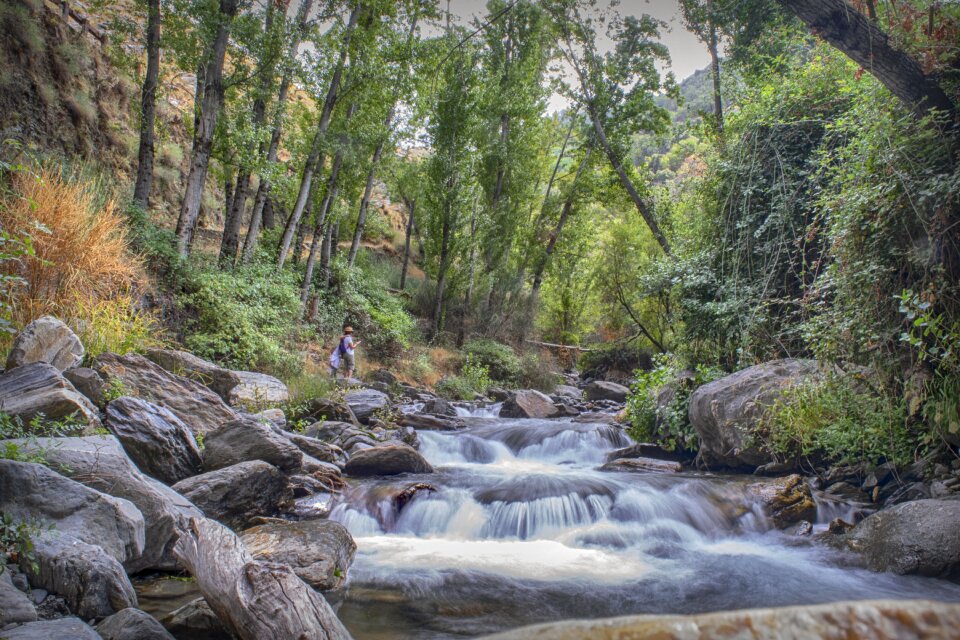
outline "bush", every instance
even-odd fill
[[[533,352],[524,355],[521,361],[521,370],[519,382],[523,388],[535,389],[549,394],[553,392],[562,379],[556,372],[556,364],[550,359],[544,357],[540,354]]]
[[[652,368],[652,358],[650,352],[635,344],[629,343],[625,344],[615,343],[598,347],[584,353],[578,361],[582,376],[586,378],[603,379],[607,378],[624,379],[629,377],[630,373],[638,370],[647,371]]]
[[[916,443],[906,428],[905,413],[903,403],[873,392],[865,387],[864,383],[849,376],[832,375],[820,380],[800,384],[785,390],[781,397],[765,415],[758,433],[767,448],[775,453],[788,457],[825,455],[832,462],[845,463],[894,461],[897,465],[912,462]]]
[[[520,383],[524,370],[523,363],[510,346],[488,339],[474,339],[467,342],[464,347],[467,365],[471,362],[486,368],[491,379],[498,383],[512,386]]]
[[[442,379],[436,386],[435,390],[440,395],[451,399],[464,400],[473,400],[476,394],[485,395],[493,384],[488,369],[485,365],[472,361],[469,355],[463,365],[459,375]]]
[[[177,301],[191,319],[186,322],[184,342],[187,348],[199,356],[221,362],[233,368],[262,371],[284,378],[296,375],[302,370],[303,359],[293,343],[300,334],[300,293],[295,273],[276,270],[273,266],[255,264],[224,273],[214,268],[197,272],[187,286],[188,292]]]

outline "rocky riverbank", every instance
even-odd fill
[[[386,371],[377,372],[370,383],[350,383],[338,397],[309,399],[286,414],[278,408],[290,398],[286,386],[276,378],[253,372],[231,371],[178,350],[153,350],[144,356],[104,354],[86,362],[83,345],[65,325],[50,317],[38,320],[19,335],[0,379],[0,405],[12,424],[42,426],[52,420],[80,419],[70,433],[26,433],[0,443],[0,510],[11,524],[25,522],[33,548],[13,546],[0,582],[0,638],[143,638],[349,638],[324,595],[347,585],[357,545],[343,524],[327,519],[345,488],[361,479],[415,474],[419,481],[378,497],[393,515],[437,490],[428,480],[436,471],[420,450],[423,432],[460,432],[472,426],[471,412],[423,390],[402,385]],[[815,368],[800,361],[776,363],[743,371],[693,392],[690,417],[704,445],[697,461],[670,453],[652,444],[631,444],[610,452],[598,469],[611,473],[670,474],[695,471],[699,465],[760,473],[742,483],[745,499],[719,506],[735,519],[754,504],[762,518],[799,539],[829,544],[872,570],[952,578],[960,577],[960,463],[924,459],[909,468],[832,468],[809,477],[750,448],[748,432],[759,408],[792,378],[815,374]],[[500,391],[481,403],[504,418],[537,420],[563,418],[612,442],[629,443],[615,419],[629,391],[616,383],[570,378],[549,395],[534,390]],[[172,575],[193,581],[200,596],[157,619],[141,611],[131,576]],[[956,606],[904,604],[912,621],[955,620]],[[800,618],[796,610],[741,615],[739,625],[758,618],[773,626]],[[901,605],[878,604],[854,608],[848,620],[871,616],[886,619]],[[814,522],[833,506],[846,517],[815,533]],[[848,609],[828,604],[808,614],[813,621]],[[683,623],[672,618],[644,623],[644,629]],[[569,637],[606,637],[595,624],[591,631]],[[723,625],[712,617],[696,624]]]

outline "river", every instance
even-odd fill
[[[580,424],[568,419],[518,420],[495,418],[496,409],[473,412],[468,429],[455,432],[419,432],[422,453],[436,469],[435,474],[352,481],[330,517],[343,523],[355,537],[358,550],[346,590],[332,598],[344,623],[358,640],[465,638],[538,622],[644,613],[690,613],[742,608],[880,598],[960,601],[960,585],[935,579],[879,574],[851,567],[839,553],[773,529],[758,506],[747,500],[742,485],[756,479],[689,473],[671,475],[597,472],[609,451],[630,443],[618,427],[600,424]],[[399,490],[421,481],[437,490],[423,490],[398,513],[394,498]],[[838,507],[824,505],[818,518],[820,527],[838,514]]]

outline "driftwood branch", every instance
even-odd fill
[[[237,535],[222,525],[212,520],[194,518],[175,546],[174,553],[195,578],[204,598],[223,624],[242,640],[258,640],[268,638],[299,640],[351,640],[351,636],[324,598],[305,583],[286,565],[255,560],[246,550]]]
[[[593,349],[576,346],[551,343],[528,339],[524,342],[547,348],[551,348],[572,350],[580,352],[589,352]]]

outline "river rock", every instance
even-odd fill
[[[10,370],[23,365],[38,362],[49,364],[62,372],[80,364],[85,354],[84,348],[80,340],[70,328],[56,317],[44,316],[30,323],[16,336],[6,362],[6,369]]]
[[[324,398],[315,398],[306,402],[304,407],[294,415],[290,416],[292,420],[305,420],[317,422],[344,422],[358,427],[360,424],[353,412],[345,402]]]
[[[66,371],[62,374],[74,387],[80,393],[93,403],[97,407],[102,408],[105,404],[104,391],[106,383],[100,375],[93,369],[86,367],[77,367]]]
[[[448,401],[442,398],[433,398],[426,401],[422,409],[422,413],[431,414],[436,416],[457,417],[457,412],[455,407]]]
[[[233,635],[229,633],[203,598],[198,598],[160,618],[161,624],[178,640],[235,640]]]
[[[606,463],[599,468],[600,471],[643,472],[668,473],[677,473],[682,471],[682,465],[678,462],[639,457],[633,458],[620,458]]]
[[[229,422],[205,436],[204,462],[205,468],[212,470],[219,469],[247,461],[261,460],[287,472],[295,472],[301,468],[303,455],[296,445],[271,427],[250,418],[243,418]]]
[[[286,432],[284,434],[300,451],[321,461],[330,463],[342,466],[345,462],[346,458],[344,451],[339,447],[308,436]]]
[[[195,381],[207,387],[219,395],[224,401],[228,401],[230,392],[242,382],[237,373],[185,351],[166,349],[149,349],[146,354],[147,358],[169,372]]]
[[[145,521],[145,544],[142,557],[126,566],[132,573],[147,569],[176,570],[181,568],[172,554],[172,547],[189,518],[202,516],[201,512],[185,498],[161,482],[141,473],[126,454],[114,436],[91,436],[71,438],[46,438],[13,441],[23,450],[36,453],[41,450],[49,463],[82,484],[112,496],[131,501],[142,514]]]
[[[18,624],[37,621],[37,613],[31,598],[15,587],[11,579],[9,570],[5,568],[0,575],[0,629],[9,624]]]
[[[575,386],[560,384],[554,390],[554,395],[561,398],[565,398],[576,401],[579,401],[583,399],[583,391]]]
[[[291,497],[286,478],[277,468],[261,460],[255,460],[240,463],[186,479],[172,487],[192,502],[207,516],[235,528],[239,528],[255,517],[275,514]]]
[[[356,545],[348,530],[342,524],[329,520],[309,520],[300,522],[282,521],[260,525],[242,532],[241,539],[248,552],[257,559],[289,565],[297,576],[316,589],[323,591],[337,588],[343,584],[356,551]]]
[[[0,375],[0,410],[12,417],[18,417],[26,425],[39,414],[49,419],[54,420],[65,418],[75,414],[93,426],[99,425],[99,414],[95,405],[76,390],[57,368],[49,364],[41,362],[35,362],[15,368]]]
[[[589,401],[608,400],[619,403],[624,403],[629,393],[629,388],[613,382],[603,381],[598,380],[588,384],[584,390],[583,395]]]
[[[433,473],[433,468],[416,450],[406,445],[390,445],[375,447],[358,451],[351,456],[344,468],[344,473],[356,477],[394,475],[405,473]]]
[[[463,420],[458,418],[422,413],[415,413],[411,414],[401,414],[398,419],[398,423],[403,426],[408,426],[416,429],[440,431],[448,431],[460,429],[466,426]]]
[[[100,635],[84,622],[76,617],[67,617],[58,619],[33,622],[1,632],[3,640],[102,640]]]
[[[200,383],[169,372],[142,356],[131,354],[123,356],[107,353],[97,356],[95,369],[103,376],[119,378],[131,394],[168,409],[188,425],[194,434],[211,431],[228,422],[237,419],[238,415],[215,393]]]
[[[770,457],[752,441],[757,424],[765,409],[772,405],[781,395],[783,390],[803,381],[812,379],[819,375],[818,362],[811,360],[783,359],[751,367],[699,387],[690,395],[689,418],[701,442],[700,456],[708,465],[733,468],[756,467],[770,461]]]
[[[251,408],[255,410],[270,406],[284,403],[289,400],[289,391],[286,385],[277,378],[262,373],[243,371],[235,371],[234,374],[238,377],[240,382],[229,393],[227,400],[230,406]]]
[[[862,520],[848,535],[844,541],[847,547],[862,554],[869,569],[877,571],[890,571],[900,574],[918,574],[930,576],[955,577],[960,576],[960,499],[925,499],[900,504],[879,511]]]
[[[529,418],[544,419],[556,416],[558,411],[549,397],[541,392],[534,390],[520,390],[503,403],[498,416],[508,418]]]
[[[752,609],[691,615],[645,615],[593,620],[555,622],[522,628],[491,636],[486,636],[486,640],[602,640],[625,639],[690,640],[737,640],[743,638],[771,639],[780,638],[818,638],[822,640],[846,640],[850,638],[884,638],[902,640],[922,640],[946,637],[960,626],[960,605],[927,601],[880,601],[847,602],[765,609]]]
[[[607,462],[628,458],[653,458],[651,459],[679,462],[685,458],[682,455],[675,452],[667,451],[655,444],[647,443],[638,443],[609,452],[606,457]]]
[[[95,627],[103,640],[176,640],[155,618],[143,611],[135,608],[128,608],[106,618]]]
[[[65,477],[39,464],[0,459],[0,512],[22,520],[40,520],[42,524],[53,524],[58,535],[72,536],[79,540],[102,547],[111,557],[122,563],[138,559],[144,550],[144,518],[131,502],[104,494]]]
[[[105,424],[108,430],[115,435],[128,455],[143,472],[168,484],[172,484],[198,473],[201,465],[201,452],[188,426],[170,411],[141,399],[127,396],[111,401],[107,407]]]
[[[389,398],[385,393],[372,389],[363,389],[346,393],[343,399],[361,424],[369,424],[371,418],[375,412],[388,408],[390,403]]]
[[[42,588],[63,598],[71,612],[86,619],[106,617],[128,607],[137,607],[136,593],[122,565],[100,546],[83,542],[72,535],[63,533],[57,530],[34,537],[34,552],[36,566],[24,557],[20,561],[20,568],[27,575],[32,586]]]
[[[816,521],[817,509],[808,484],[801,476],[794,474],[781,478],[773,479],[748,485],[747,490],[762,506],[765,512],[778,528],[782,528],[803,520]]]

